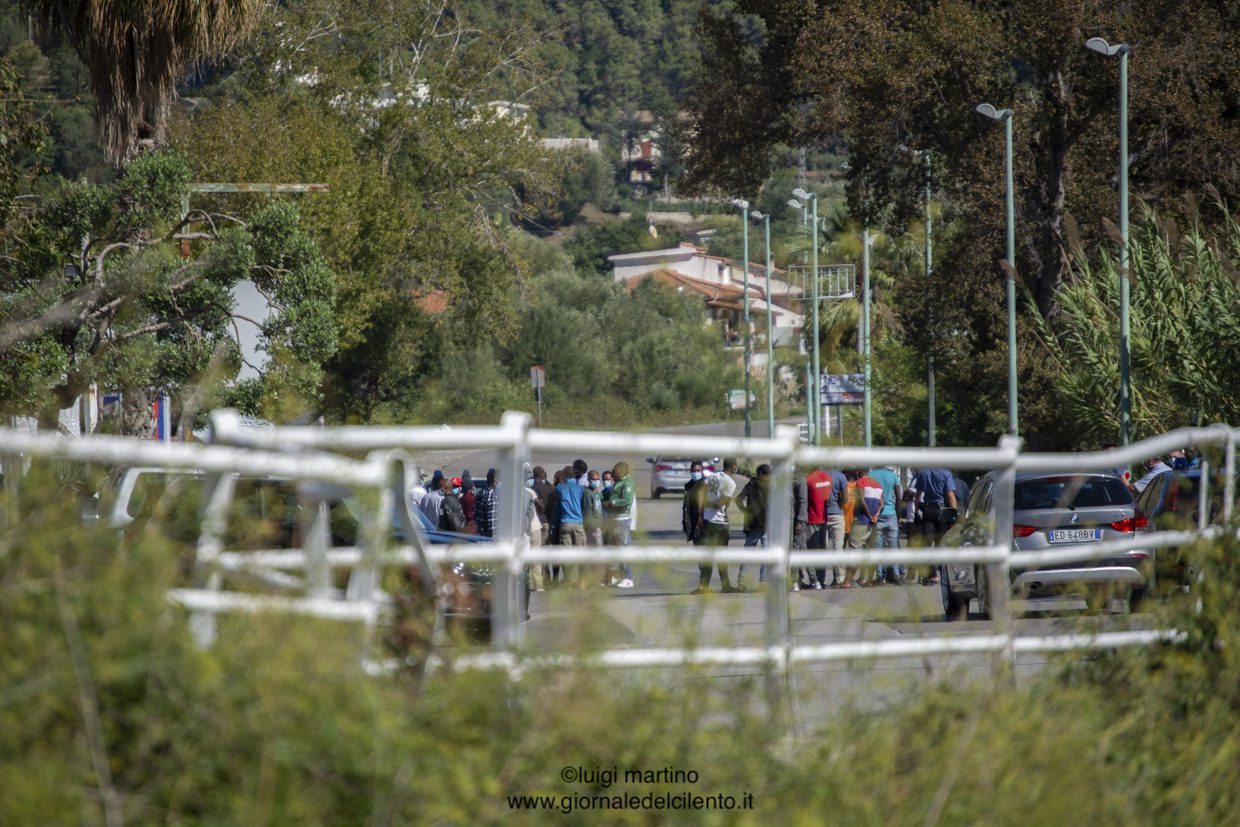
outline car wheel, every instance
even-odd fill
[[[1130,613],[1137,613],[1141,608],[1146,596],[1146,590],[1143,588],[1134,588],[1129,592],[1128,604]]]
[[[941,567],[940,572],[940,579],[941,597],[946,621],[952,621],[967,620],[968,614],[968,600],[962,601],[958,595],[952,590],[946,567]]]
[[[662,488],[653,488],[651,494],[652,499],[658,500],[662,492]]]
[[[986,566],[982,565],[975,568],[975,581],[977,593],[978,613],[984,619],[991,619],[992,614],[989,602],[990,597],[988,575]]]

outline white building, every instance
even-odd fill
[[[631,286],[650,276],[681,290],[688,289],[703,295],[712,317],[723,321],[725,335],[740,333],[744,307],[744,268],[734,260],[709,254],[704,248],[683,242],[677,247],[608,256],[612,263],[614,280]],[[802,289],[783,280],[783,270],[774,267],[768,287],[765,266],[750,262],[748,300],[751,325],[764,330],[768,298],[771,304],[774,345],[795,344],[799,339],[804,321],[801,313]]]

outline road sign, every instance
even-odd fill
[[[534,389],[539,389],[545,387],[546,381],[546,374],[545,367],[541,365],[535,365],[530,368],[531,384]]]
[[[744,389],[732,389],[728,391],[727,397],[729,408],[733,410],[743,410],[745,407],[745,393]],[[749,396],[751,404],[756,401],[756,396],[751,392]]]
[[[822,405],[846,405],[863,404],[865,383],[863,374],[847,374],[845,375],[823,375],[822,380]]]

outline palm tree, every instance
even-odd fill
[[[101,142],[110,161],[119,165],[134,153],[142,139],[160,140],[168,105],[175,93],[175,82],[192,66],[224,55],[248,34],[264,4],[258,0],[25,0],[26,8],[46,27],[63,33],[87,68],[96,103]]]

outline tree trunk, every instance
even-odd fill
[[[1046,163],[1044,181],[1037,207],[1037,226],[1034,233],[1037,248],[1035,256],[1033,292],[1040,312],[1047,317],[1053,316],[1056,304],[1056,291],[1069,272],[1070,260],[1064,233],[1064,217],[1066,198],[1065,175],[1068,153],[1073,142],[1069,133],[1069,94],[1062,72],[1055,70],[1047,83],[1048,97],[1047,101],[1049,132],[1045,143]]]
[[[149,439],[154,438],[156,426],[152,408],[154,395],[147,389],[127,389],[122,393],[121,418],[121,434],[129,436],[134,436]]]

